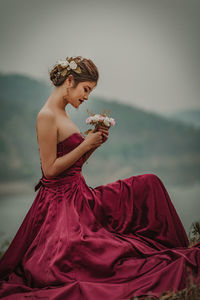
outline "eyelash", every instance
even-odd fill
[[[87,93],[87,89],[85,88],[84,89]]]

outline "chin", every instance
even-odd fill
[[[71,106],[75,108],[78,108],[79,106],[80,105],[74,104],[71,103]]]

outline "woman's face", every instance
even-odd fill
[[[77,86],[78,87],[73,88],[73,86],[69,89],[68,102],[69,103],[76,108],[78,108],[84,101],[88,100],[88,97],[89,95],[96,85],[96,82],[92,82],[87,81],[83,82],[79,82]]]

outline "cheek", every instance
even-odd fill
[[[76,95],[80,95],[79,96],[83,94],[83,90],[84,89],[80,88],[76,91]]]
[[[80,98],[81,94],[81,91],[80,90],[77,90],[73,91],[73,95],[72,93],[73,98]]]

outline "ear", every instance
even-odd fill
[[[70,74],[67,79],[68,81],[69,86],[72,87],[73,87],[74,83],[74,79],[72,74]]]

